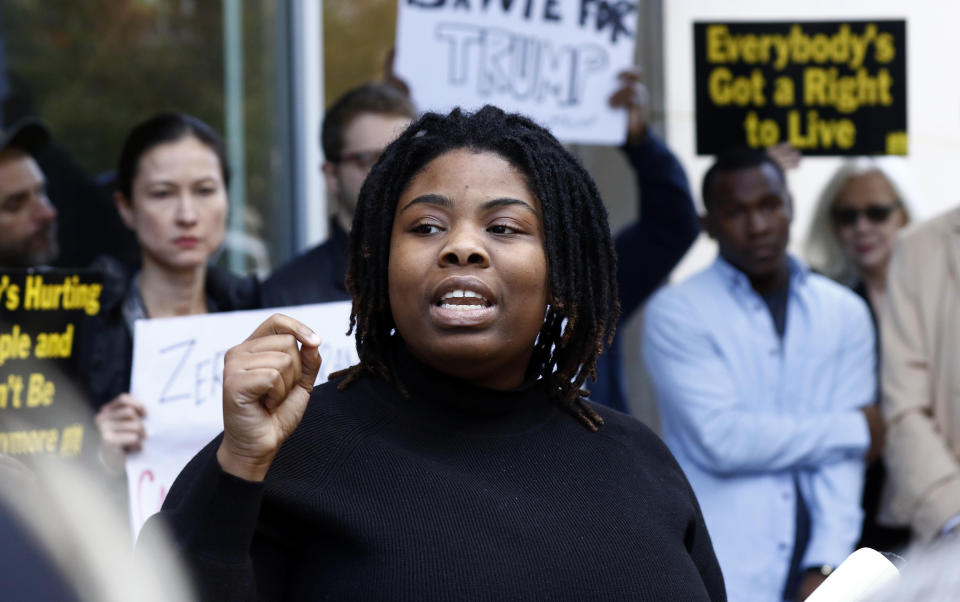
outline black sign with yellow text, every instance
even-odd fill
[[[882,21],[788,22],[699,22],[694,24],[696,95],[697,154],[715,154],[733,146],[766,147],[786,141],[807,155],[907,154],[906,41],[906,22],[901,20]]]
[[[0,270],[0,453],[27,462],[40,457],[73,460],[90,455],[92,438],[90,412],[74,369],[74,355],[79,344],[80,330],[85,316],[94,316],[100,311],[101,275],[92,272],[46,269],[42,270]]]

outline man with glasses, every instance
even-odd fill
[[[337,209],[330,223],[330,233],[327,241],[307,251],[276,270],[263,285],[262,290],[264,306],[280,306],[350,300],[344,281],[347,265],[347,247],[356,204],[361,187],[369,171],[387,145],[395,139],[416,117],[417,112],[410,98],[395,85],[384,83],[367,83],[346,92],[329,107],[322,124],[321,141],[326,161],[322,166],[329,197],[336,199]]]

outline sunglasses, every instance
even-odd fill
[[[900,206],[897,204],[889,205],[870,205],[862,209],[836,207],[831,210],[831,217],[836,224],[842,226],[849,226],[854,224],[859,220],[859,216],[862,214],[866,217],[868,221],[874,224],[881,224],[887,221],[892,213]]]

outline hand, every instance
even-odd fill
[[[798,589],[796,597],[796,601],[803,601],[812,594],[814,590],[818,587],[825,581],[827,577],[818,572],[812,571],[808,571],[803,574]]]
[[[218,460],[224,471],[250,481],[262,481],[280,446],[299,424],[312,391],[321,362],[318,351],[321,341],[315,333],[297,320],[281,314],[275,314],[262,323],[247,340],[227,352],[224,359],[223,394],[224,436],[217,453]]]
[[[866,419],[870,435],[870,445],[867,454],[867,461],[871,462],[879,458],[882,454],[885,442],[885,434],[886,430],[883,416],[878,406],[874,405],[868,405],[860,408]]]
[[[782,142],[767,149],[767,153],[780,167],[784,173],[799,166],[802,157],[802,153],[788,142]]]
[[[627,143],[640,143],[646,135],[647,115],[649,100],[649,94],[643,82],[639,67],[619,73],[617,77],[621,85],[608,99],[609,105],[614,108],[623,107],[628,109]]]
[[[123,472],[125,457],[127,453],[140,451],[146,435],[143,420],[146,416],[146,411],[142,403],[128,393],[122,393],[100,408],[94,420],[101,437],[100,456],[105,465],[116,472]]]

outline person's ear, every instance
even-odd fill
[[[897,228],[902,228],[909,224],[911,218],[902,205],[895,208],[895,219],[898,221]]]
[[[705,212],[699,216],[700,223],[702,230],[706,232],[711,239],[716,239],[714,231],[714,225],[712,217],[709,212]]]
[[[787,191],[785,191],[784,201],[784,205],[785,211],[788,216],[788,218],[792,221],[794,213],[793,212],[794,207],[793,202],[792,195]]]
[[[115,191],[113,196],[116,207],[123,221],[128,228],[135,231],[134,218],[132,204],[120,191]]]
[[[339,199],[341,192],[340,182],[337,176],[337,164],[326,160],[321,166],[321,170],[324,176],[327,190],[329,195]]]

